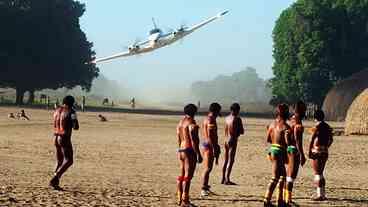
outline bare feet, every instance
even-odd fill
[[[313,201],[324,201],[328,199],[324,196],[312,196],[311,199]]]
[[[238,185],[236,183],[229,181],[227,181],[223,184],[228,185]]]
[[[55,176],[50,180],[49,184],[52,188],[53,187],[54,190],[59,190],[59,191],[63,190],[59,185],[59,178],[56,176]]]

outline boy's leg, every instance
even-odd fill
[[[226,180],[225,175],[226,177],[226,171],[228,163],[229,157],[229,150],[228,145],[229,144],[225,143],[225,147],[223,148],[225,148],[224,155],[224,162],[222,172],[222,177],[221,184],[225,184]]]
[[[265,206],[269,206],[271,203],[272,195],[277,185],[279,178],[279,174],[277,168],[277,162],[274,156],[271,155],[272,167],[272,178],[269,183],[268,186],[267,190],[265,194],[264,202]]]
[[[182,199],[183,189],[184,173],[185,175],[184,164],[185,166],[183,159],[182,161],[181,152],[179,152],[178,157],[179,157],[180,167],[180,174],[177,178],[177,193],[176,191],[177,197],[177,204],[180,205],[181,205]]]
[[[285,187],[284,192],[284,201],[288,204],[290,204],[292,201],[292,197],[293,185],[298,173],[300,163],[299,155],[295,154],[289,154],[288,161],[289,159],[287,174]]]
[[[57,162],[56,163],[56,167],[54,173],[56,173],[62,164],[64,159],[64,156],[63,155],[61,146],[58,144],[57,137],[55,137],[54,146],[55,144],[56,152],[56,158]]]
[[[208,195],[209,185],[209,180],[210,172],[212,171],[214,159],[213,153],[208,150],[209,151],[204,152],[204,167],[205,167],[202,178],[202,196],[206,196]]]
[[[237,143],[235,143],[231,146],[230,147],[229,152],[230,156],[229,163],[227,168],[227,172],[226,179],[227,184],[236,184],[231,182],[230,177],[232,170],[233,165],[235,161],[235,157],[237,148]]]
[[[278,189],[277,200],[278,206],[283,206],[284,204],[284,191],[286,180],[286,171],[284,163],[283,158],[279,158],[277,161],[278,170],[278,174],[280,175],[278,183]]]
[[[195,169],[196,162],[196,158],[194,154],[190,154],[192,155],[188,155],[185,160],[185,172],[183,182],[183,189],[182,200],[184,204],[188,204],[190,203],[189,199],[189,195],[190,189],[191,180],[193,177]]]
[[[73,163],[73,149],[70,140],[62,140],[62,139],[60,136],[58,139],[58,143],[61,144],[62,147],[61,147],[63,155],[63,162],[61,166],[59,168],[56,173],[56,177],[57,177],[60,179],[62,176]]]

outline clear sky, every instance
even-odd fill
[[[263,0],[247,1],[243,0],[223,1],[174,0],[158,0],[154,1],[140,0],[129,1],[115,0],[104,1],[100,0],[81,0],[86,6],[86,12],[81,21],[82,28],[86,32],[88,39],[94,43],[94,49],[99,57],[107,56],[126,50],[126,46],[132,44],[136,39],[145,40],[153,26],[151,22],[152,16],[156,19],[158,26],[164,30],[174,29],[184,22],[187,26],[195,24],[224,10],[231,10],[225,17],[206,26],[191,35],[187,36],[182,43],[179,42],[169,46],[141,56],[117,59],[107,63],[99,64],[100,71],[110,79],[121,81],[125,85],[130,88],[158,88],[169,87],[174,88],[189,87],[192,82],[200,80],[209,80],[220,74],[229,75],[242,69],[246,66],[251,66],[256,68],[261,77],[268,78],[272,76],[272,32],[275,22],[282,10],[289,6],[294,0],[279,0],[275,1]]]

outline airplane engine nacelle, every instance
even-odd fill
[[[129,52],[134,52],[140,49],[141,48],[137,45],[133,45],[128,47]]]

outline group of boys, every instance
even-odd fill
[[[269,158],[272,164],[272,176],[265,195],[264,206],[272,206],[271,200],[274,189],[278,186],[277,201],[277,206],[290,206],[292,203],[292,194],[293,184],[298,175],[299,166],[303,166],[306,161],[302,144],[304,129],[302,121],[305,117],[306,109],[306,105],[300,101],[294,105],[294,114],[290,117],[289,110],[289,106],[285,104],[278,105],[276,109],[276,118],[270,125],[267,130],[267,142],[271,144],[269,151]],[[325,181],[323,173],[328,157],[328,149],[333,141],[331,126],[324,122],[324,113],[320,110],[316,110],[314,114],[316,125],[311,129],[312,137],[308,152],[308,156],[311,160],[312,167],[314,172],[314,180],[317,190],[316,195],[311,198],[316,201],[321,201],[326,199],[325,194]]]
[[[177,179],[177,204],[183,206],[191,206],[189,199],[189,195],[190,183],[194,173],[197,163],[202,163],[203,161],[204,169],[202,175],[202,185],[201,196],[208,196],[210,192],[209,178],[213,167],[214,161],[217,165],[220,152],[220,146],[218,142],[217,122],[216,121],[217,117],[221,115],[221,106],[217,103],[211,103],[209,109],[209,111],[201,126],[203,139],[202,138],[201,146],[202,150],[200,152],[199,127],[194,118],[197,112],[197,107],[193,104],[189,104],[183,108],[185,116],[181,119],[177,127],[178,153],[180,164],[180,174]],[[222,177],[221,183],[227,185],[234,185],[235,183],[231,182],[230,177],[231,172],[234,161],[239,136],[244,133],[243,123],[239,115],[240,109],[239,104],[235,103],[230,107],[231,113],[225,120],[225,134],[227,138],[225,144],[224,161]]]
[[[272,178],[268,186],[264,201],[264,206],[272,206],[271,201],[273,192],[278,185],[277,206],[289,206],[292,201],[292,195],[293,183],[297,176],[300,165],[304,165],[306,161],[302,144],[304,129],[302,121],[305,117],[306,107],[304,103],[300,101],[294,105],[294,114],[290,116],[288,104],[281,104],[276,107],[276,118],[267,128],[267,142],[271,144],[268,153],[272,166]],[[178,157],[180,164],[180,174],[177,178],[177,204],[181,206],[191,206],[189,195],[190,184],[194,174],[197,163],[203,163],[202,184],[201,196],[208,196],[210,192],[209,178],[215,161],[217,165],[221,149],[218,140],[218,129],[216,120],[221,114],[221,105],[217,103],[211,103],[208,112],[202,123],[201,128],[203,138],[200,145],[199,132],[200,127],[194,119],[198,109],[194,104],[189,104],[184,107],[184,116],[177,125]],[[72,96],[66,96],[61,106],[54,111],[54,131],[57,163],[54,175],[50,182],[50,186],[59,190],[59,179],[73,163],[73,152],[71,140],[72,129],[79,130],[79,125],[76,112],[73,108],[75,101]],[[317,190],[317,194],[313,199],[318,201],[325,200],[325,181],[323,173],[328,156],[328,149],[333,141],[331,127],[324,120],[324,112],[318,109],[314,114],[316,125],[311,129],[312,137],[308,152],[308,156],[311,160],[312,167],[315,175],[314,179]],[[235,158],[239,135],[244,134],[243,124],[239,115],[240,109],[239,104],[235,103],[230,106],[231,114],[225,118],[225,134],[227,138],[224,145],[224,160],[221,183],[227,185],[235,185],[231,182],[230,177]]]

